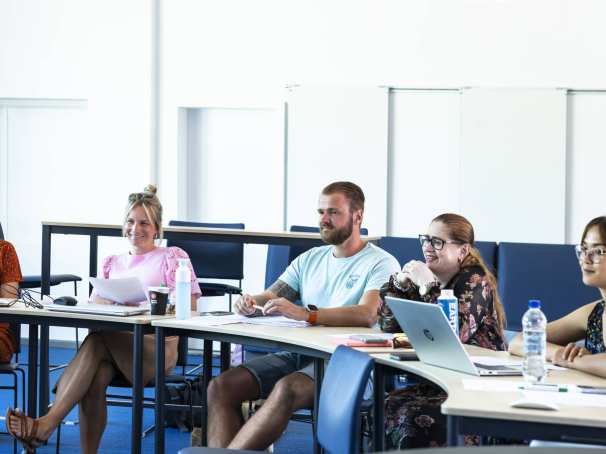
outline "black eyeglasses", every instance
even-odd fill
[[[575,245],[575,252],[578,260],[583,260],[587,258],[594,264],[598,264],[602,262],[602,261],[606,255],[606,248],[602,246],[598,247],[588,248],[582,245]]]
[[[435,250],[442,250],[445,244],[465,244],[461,241],[449,240],[445,240],[438,237],[422,234],[418,237],[422,248],[427,244],[431,244],[432,248]]]

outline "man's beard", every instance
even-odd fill
[[[346,241],[352,234],[353,230],[353,215],[352,215],[347,225],[339,229],[334,228],[326,230],[320,226],[320,234],[323,241],[328,244],[335,245],[339,245]]]

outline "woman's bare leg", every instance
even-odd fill
[[[110,362],[101,362],[96,375],[87,392],[81,400],[79,405],[80,437],[81,451],[85,454],[97,452],[107,421],[107,414],[106,391],[108,386],[117,372],[115,368]]]
[[[104,343],[99,333],[91,333],[87,337],[76,356],[67,367],[60,379],[54,404],[46,415],[38,419],[38,427],[36,437],[41,440],[47,440],[56,428],[76,404],[85,396],[97,374],[102,362],[111,362],[111,356]],[[9,420],[10,428],[17,436],[21,436],[20,420],[12,416]],[[33,423],[33,419],[28,418],[28,429]]]

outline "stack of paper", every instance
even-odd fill
[[[307,322],[290,319],[283,316],[272,316],[248,317],[237,314],[233,314],[229,315],[209,315],[196,317],[191,320],[202,326],[219,326],[229,324],[235,324],[239,323],[271,326],[292,327],[306,327],[310,325]]]

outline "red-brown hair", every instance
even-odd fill
[[[470,245],[469,254],[462,260],[461,267],[470,266],[479,266],[483,271],[488,282],[492,289],[494,306],[497,313],[498,323],[499,329],[502,335],[506,322],[506,318],[504,310],[498,294],[496,278],[486,265],[479,251],[475,246],[475,238],[473,226],[466,218],[460,215],[451,213],[444,213],[433,219],[431,223],[438,222],[443,224],[448,232],[449,240],[456,241],[461,243]]]

